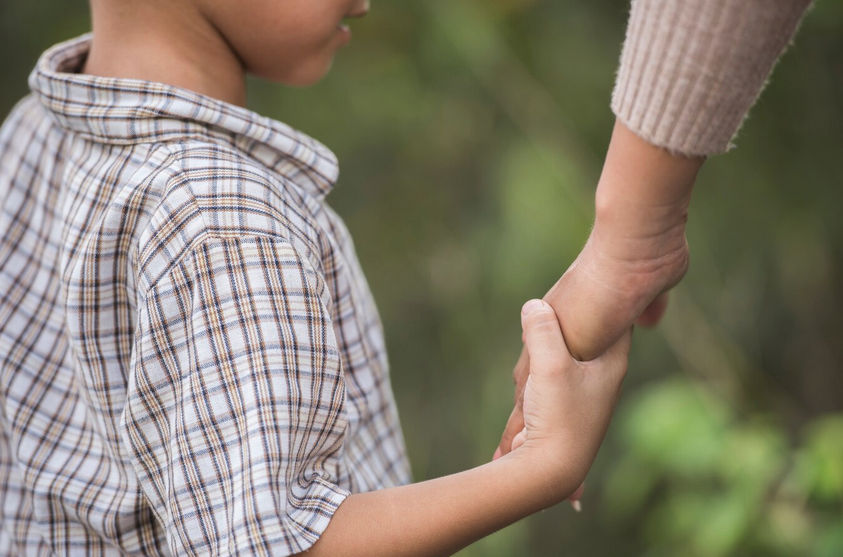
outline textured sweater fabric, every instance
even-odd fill
[[[671,152],[692,156],[703,156],[726,152],[731,146],[731,141],[763,87],[776,61],[791,40],[811,0],[633,0],[627,33],[612,101],[612,108],[617,118],[640,137]]]

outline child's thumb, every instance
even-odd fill
[[[558,320],[554,311],[547,303],[541,300],[536,299],[526,302],[522,309],[522,326],[529,355],[531,374],[537,370],[544,371],[560,371],[564,368],[564,364],[571,358],[566,346]]]
[[[526,442],[527,438],[527,431],[525,426],[514,438],[511,445],[511,451],[515,451]]]

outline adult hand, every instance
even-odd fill
[[[667,290],[680,281],[687,269],[689,255],[683,232],[682,236],[676,240],[678,249],[659,261],[644,261],[632,262],[614,261],[599,252],[599,240],[590,239],[583,251],[575,262],[544,298],[553,308],[565,308],[556,311],[566,335],[582,339],[587,335],[598,340],[599,346],[616,339],[618,325],[625,324],[629,327],[636,318],[638,324],[647,327],[655,326],[663,316],[668,302]],[[502,436],[496,457],[508,454],[515,437],[523,427],[522,401],[524,388],[529,376],[529,355],[524,347],[513,371],[513,379],[515,387],[515,404]],[[609,324],[601,329],[601,321]]]
[[[581,254],[544,298],[554,308],[561,324],[570,353],[580,361],[591,360],[604,352],[637,320],[642,326],[654,326],[659,322],[667,307],[667,291],[678,283],[687,271],[690,259],[685,230],[693,184],[704,159],[675,156],[642,140],[618,121],[615,128],[596,195],[596,215],[594,228]],[[529,373],[529,360],[523,350],[513,372],[516,402],[495,456],[509,453],[514,438],[524,425],[520,401]]]

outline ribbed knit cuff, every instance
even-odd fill
[[[672,152],[693,156],[704,156],[728,151],[732,139],[763,87],[775,63],[793,36],[800,20],[812,0],[633,0],[627,34],[612,100],[612,109],[619,120],[640,137]]]

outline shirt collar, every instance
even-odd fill
[[[333,188],[339,173],[337,159],[333,152],[319,142],[285,124],[259,115],[246,109],[187,90],[164,84],[130,79],[100,77],[77,73],[89,50],[92,35],[88,34],[52,47],[41,56],[29,79],[30,87],[40,101],[63,127],[93,141],[124,145],[142,143],[183,140],[200,137],[210,137],[226,139],[261,163],[305,188],[316,197],[323,197]]]

